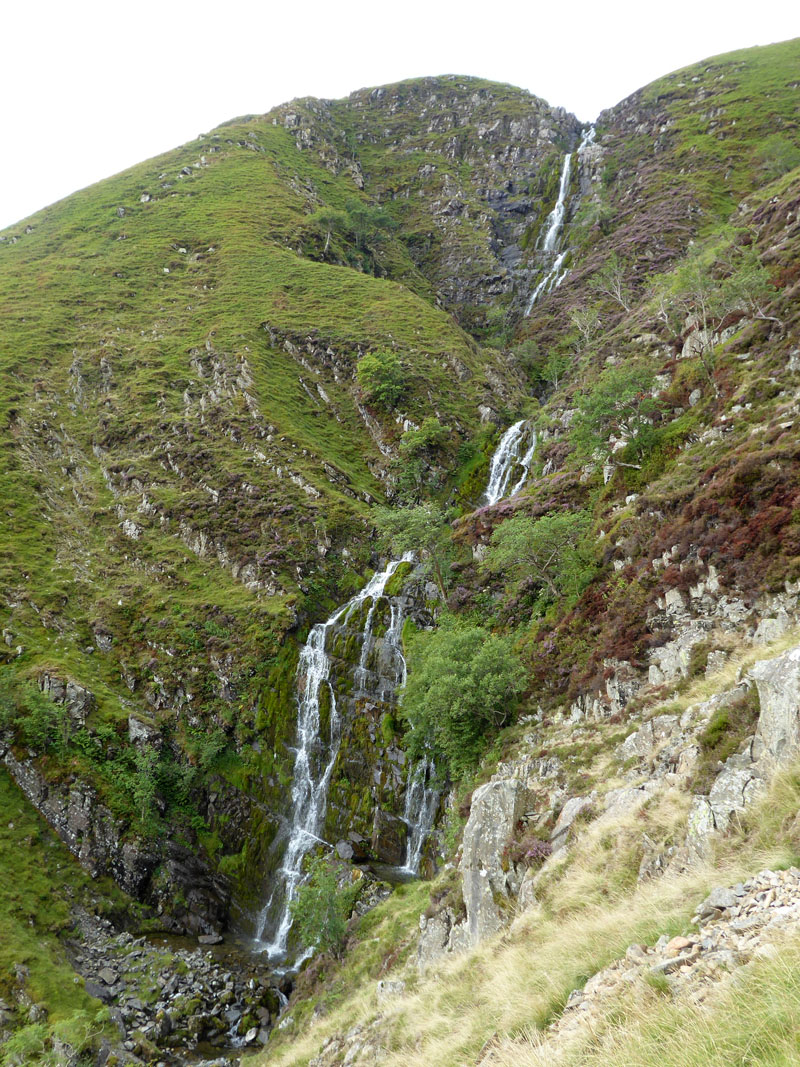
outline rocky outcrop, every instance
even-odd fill
[[[580,824],[591,821],[598,830],[614,828],[642,811],[663,789],[689,789],[701,759],[701,735],[711,720],[745,701],[755,685],[761,702],[755,734],[742,740],[741,747],[722,764],[707,794],[694,796],[688,816],[685,845],[680,840],[661,852],[645,834],[640,879],[684,868],[696,858],[708,856],[711,835],[726,830],[733,818],[761,795],[772,773],[800,750],[800,647],[754,665],[739,684],[687,709],[681,715],[661,714],[646,721],[618,744],[615,755],[632,783],[615,788],[571,794],[563,784],[563,768],[558,760],[519,758],[501,768],[493,780],[476,790],[464,836],[459,870],[466,916],[460,916],[451,905],[421,920],[418,958],[423,966],[441,954],[467,948],[504,927],[515,911],[535,905],[538,883],[555,869]],[[511,842],[520,839],[529,827],[549,837],[543,866],[516,866],[511,860]],[[573,715],[563,721],[576,722]]]
[[[194,852],[174,841],[150,842],[131,836],[128,826],[111,813],[91,786],[77,779],[66,782],[49,782],[32,759],[18,759],[11,750],[0,746],[2,761],[28,800],[46,820],[85,869],[94,875],[102,873],[110,875],[120,887],[136,899],[145,901],[155,908],[167,926],[180,932],[210,933],[226,926],[231,892],[224,878],[211,872]]]
[[[298,149],[315,153],[326,168],[337,174],[350,173],[355,186],[382,201],[413,200],[426,236],[408,242],[416,266],[432,281],[440,298],[463,317],[474,317],[476,310],[506,296],[523,308],[538,265],[531,258],[536,233],[555,203],[563,154],[577,146],[582,128],[576,117],[525,92],[460,76],[419,79],[355,93],[343,101],[301,99],[278,108],[269,116],[293,135]],[[391,154],[425,153],[426,162],[399,182],[388,166],[373,163],[363,172],[359,160],[360,144],[382,147]]]
[[[495,933],[507,923],[514,899],[520,891],[524,872],[518,873],[507,857],[507,848],[530,804],[530,793],[519,778],[492,781],[481,786],[473,794],[469,818],[464,830],[462,852],[459,869],[465,915],[461,917],[448,907],[429,917],[423,916],[420,921],[421,936],[418,947],[418,959],[421,967],[446,952],[463,951]]]
[[[476,790],[473,796],[469,819],[464,831],[462,857],[460,865],[463,896],[467,914],[466,921],[470,943],[476,944],[501,928],[511,895],[516,893],[520,885],[511,866],[504,859],[504,850],[528,804],[528,793],[519,780],[513,779],[508,781],[490,782]]]
[[[748,674],[758,688],[760,707],[759,721],[755,739],[754,758],[777,763],[785,762],[795,753],[800,745],[800,647],[796,647],[776,658],[757,663]]]

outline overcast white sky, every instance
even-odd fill
[[[315,0],[249,3],[244,0],[163,0],[159,3],[82,0],[5,0],[0,15],[0,229],[75,190],[188,140],[237,115],[262,112],[297,95],[340,97],[355,89],[427,74],[471,74],[519,85],[587,120],[658,76],[716,53],[800,36],[800,4],[795,0],[565,0],[480,0],[398,0],[394,3]]]

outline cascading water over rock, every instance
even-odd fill
[[[522,488],[528,476],[536,445],[536,433],[524,420],[520,420],[509,428],[503,435],[491,459],[489,478],[485,495],[486,504],[492,505],[507,496],[514,495]],[[513,474],[519,471],[516,481],[509,487]]]
[[[569,271],[562,269],[568,250],[557,251],[561,240],[566,211],[566,205],[570,184],[572,159],[573,153],[567,153],[563,161],[557,201],[547,220],[547,228],[540,250],[546,263],[555,255],[541,280],[532,293],[524,314],[528,316],[540,297],[556,288],[562,283]],[[579,158],[587,146],[593,142],[596,132],[594,127],[590,127],[582,139],[577,152]]]
[[[326,811],[329,786],[341,739],[342,722],[334,684],[331,679],[332,660],[328,650],[329,637],[335,626],[358,612],[366,601],[370,602],[363,625],[361,652],[354,676],[356,688],[362,692],[376,688],[375,696],[383,701],[405,681],[405,663],[399,646],[404,616],[400,604],[390,600],[391,620],[383,639],[382,661],[388,665],[377,679],[367,667],[375,641],[373,626],[378,601],[383,596],[387,584],[401,562],[412,562],[413,555],[408,553],[374,576],[364,588],[325,622],[314,625],[301,651],[297,673],[298,687],[298,719],[289,834],[281,867],[276,873],[275,885],[259,917],[256,944],[272,958],[281,959],[285,956],[292,919],[290,907],[303,876],[303,861],[307,853],[318,844],[326,844],[321,837]],[[327,736],[322,736],[321,694],[326,686],[329,702]],[[413,848],[421,853],[422,844]]]
[[[434,770],[433,762],[428,759],[423,759],[410,769],[407,786],[403,819],[408,829],[406,857],[403,869],[408,874],[418,875],[424,845],[433,825],[439,804],[440,794],[432,785]]]

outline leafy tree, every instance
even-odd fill
[[[462,625],[452,616],[444,614],[439,630],[418,635],[411,643],[408,680],[403,695],[400,711],[411,727],[407,740],[413,756],[421,756],[432,750],[437,764],[448,769],[452,777],[461,778],[475,767],[486,744],[487,736],[510,720],[517,699],[525,685],[525,669],[514,651],[512,638],[494,634],[482,627]]]
[[[379,405],[388,411],[394,408],[407,387],[407,377],[403,367],[396,353],[388,349],[381,349],[364,355],[357,364],[356,373],[359,386],[366,400]]]
[[[323,856],[314,855],[307,862],[308,879],[299,887],[296,897],[290,904],[290,910],[297,935],[304,946],[315,946],[336,956],[341,955],[346,933],[347,921],[353,902],[353,890],[338,888],[335,862]]]
[[[449,429],[440,423],[436,417],[428,416],[423,422],[419,429],[410,429],[404,434],[399,446],[401,454],[405,457],[414,457],[440,448],[446,444],[449,436]]]
[[[323,256],[327,255],[333,237],[337,236],[352,244],[357,251],[368,256],[374,262],[376,253],[381,249],[389,233],[397,227],[394,219],[382,208],[351,197],[346,203],[344,211],[323,206],[308,217],[309,228],[325,238]]]
[[[560,348],[555,348],[543,353],[537,342],[531,338],[523,342],[514,352],[518,362],[530,380],[535,383],[538,381],[556,389],[568,370],[571,363],[571,357],[568,352]]]
[[[614,252],[606,260],[602,268],[591,277],[590,285],[596,292],[609,296],[627,312],[631,312],[631,304],[632,298],[630,290],[626,283],[627,264]]]
[[[309,218],[311,228],[326,236],[322,256],[327,255],[332,238],[336,234],[342,235],[348,233],[349,227],[347,212],[325,207],[314,212]]]
[[[501,575],[513,585],[531,584],[545,589],[552,599],[575,596],[587,585],[594,573],[593,548],[590,538],[592,519],[588,512],[568,513],[546,515],[538,519],[522,514],[518,514],[504,521],[493,533],[489,550],[483,562],[483,568],[488,572]]]
[[[348,226],[355,239],[356,246],[360,251],[373,252],[383,244],[387,234],[396,229],[397,224],[391,216],[381,207],[371,205],[356,199],[349,199],[345,205]]]
[[[549,352],[542,368],[541,375],[542,379],[556,391],[569,369],[571,361],[568,354],[558,349],[554,349]]]
[[[397,457],[391,462],[399,502],[419,501],[424,484],[430,481],[435,452],[446,444],[450,433],[449,428],[442,425],[436,417],[429,416],[424,421],[421,427],[408,429],[400,440]]]
[[[654,378],[652,371],[641,365],[621,365],[610,367],[603,371],[592,388],[580,397],[571,432],[572,439],[580,452],[592,455],[597,449],[606,449],[611,435],[628,439],[634,455],[639,461],[653,444],[652,419],[663,409],[663,402],[653,396]]]
[[[782,321],[775,316],[766,313],[765,306],[777,296],[777,291],[771,280],[768,270],[761,262],[755,249],[752,246],[743,250],[739,258],[731,264],[729,276],[721,283],[720,302],[725,312],[741,307],[753,318],[776,323],[783,334],[784,328]]]
[[[444,570],[453,554],[452,536],[444,511],[436,505],[427,503],[405,508],[378,508],[374,514],[375,524],[384,545],[396,557],[408,552],[413,552],[419,556],[424,567],[430,568],[443,598],[446,596]]]

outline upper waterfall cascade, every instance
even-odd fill
[[[573,153],[567,153],[563,161],[557,201],[547,220],[547,228],[539,251],[548,265],[542,278],[533,291],[526,307],[525,315],[528,316],[540,297],[556,288],[562,283],[568,272],[563,266],[567,253],[567,249],[559,250],[563,233],[567,201],[570,184]],[[597,131],[593,125],[584,135],[577,150],[579,159],[585,150],[594,140]]]
[[[331,633],[337,624],[345,624],[369,601],[362,627],[361,653],[353,675],[357,692],[372,692],[376,699],[386,700],[404,683],[406,667],[399,643],[404,619],[402,604],[389,597],[390,623],[383,636],[382,660],[389,665],[379,678],[367,667],[376,639],[373,627],[378,603],[384,597],[387,584],[401,562],[413,562],[413,553],[409,553],[392,562],[325,622],[314,625],[300,654],[297,672],[298,706],[297,731],[289,833],[283,858],[270,895],[258,918],[256,942],[271,958],[282,959],[286,954],[289,932],[292,925],[291,904],[303,879],[303,859],[318,844],[328,844],[321,837],[326,814],[328,791],[341,740],[342,719],[332,674],[333,662],[328,650]],[[405,869],[417,873],[425,835],[429,832],[435,810],[428,817],[432,802],[428,781],[431,772],[426,764],[409,772],[404,816],[409,832]],[[323,687],[327,687],[329,702],[327,731],[324,727],[320,704]]]
[[[491,506],[507,496],[512,496],[522,488],[528,476],[536,445],[536,433],[525,420],[520,420],[511,426],[503,435],[492,457],[487,488],[485,492],[486,503]],[[513,473],[519,471],[516,481],[510,486]]]

